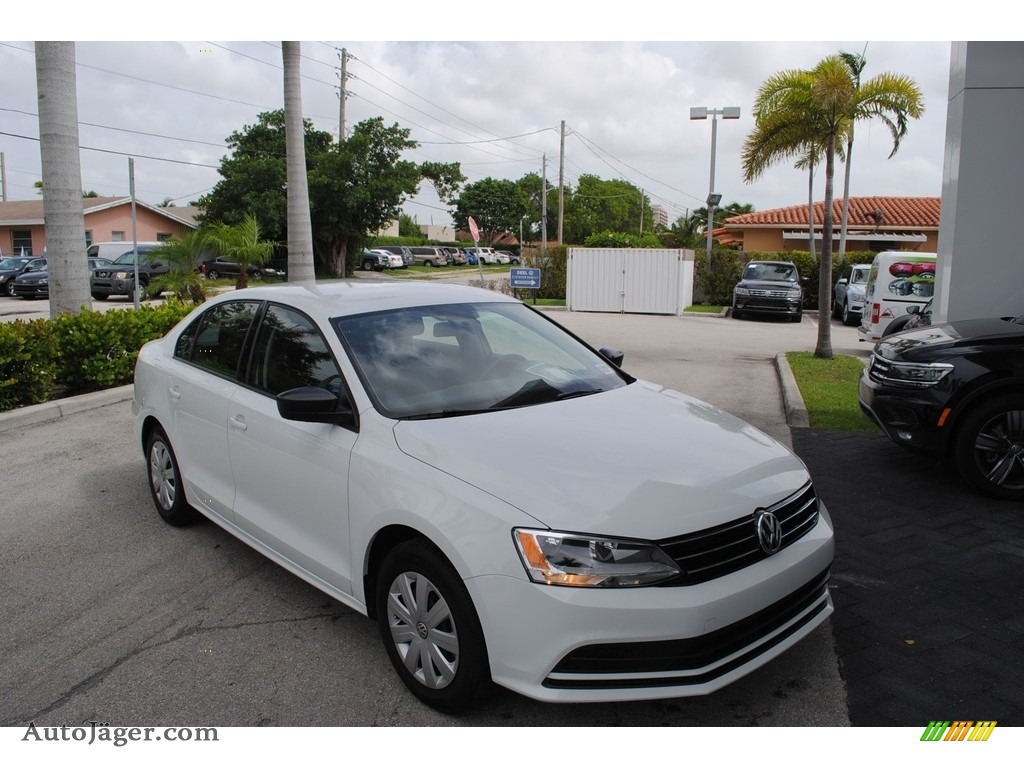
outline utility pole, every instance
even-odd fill
[[[563,244],[564,201],[564,174],[565,152],[565,121],[561,120],[560,143],[559,183],[558,218],[558,235],[557,240],[559,245]]]
[[[542,255],[546,257],[547,249],[547,195],[546,172],[546,153],[542,157],[542,174],[541,179],[542,183],[541,198],[541,228],[542,250]]]
[[[346,113],[347,79],[348,79],[347,68],[347,60],[348,58],[347,49],[343,48],[339,56],[341,64],[340,80],[339,109],[339,144],[344,141],[346,132]]]
[[[7,202],[7,178],[4,153],[0,151],[0,201]]]

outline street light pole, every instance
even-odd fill
[[[708,272],[710,273],[713,242],[714,211],[722,196],[714,193],[717,134],[717,116],[722,115],[723,119],[738,119],[740,115],[740,107],[713,108],[705,107],[690,107],[690,120],[706,120],[708,115],[712,115],[712,134],[710,168],[709,191],[707,199],[706,244],[706,255]]]

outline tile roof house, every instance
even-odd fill
[[[850,197],[848,221],[847,251],[914,250],[928,252],[936,252],[940,215],[941,197],[883,197]],[[808,206],[804,204],[783,208],[744,214],[726,219],[712,234],[721,246],[736,247],[745,252],[782,252],[808,249]],[[814,205],[815,251],[820,253],[821,247],[824,204],[817,201]],[[842,211],[842,199],[833,200],[834,237],[833,248],[837,249]]]
[[[7,256],[19,254],[23,248],[27,255],[42,255],[46,246],[46,238],[42,198],[33,200],[0,202],[0,254]],[[93,242],[120,241],[132,242],[131,197],[82,198],[86,235],[86,240],[83,249]],[[136,238],[140,241],[164,240],[198,227],[196,219],[200,209],[192,207],[157,207],[136,200]]]

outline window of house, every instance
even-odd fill
[[[87,229],[85,232],[85,242],[87,251],[92,244],[93,240],[92,231]]]
[[[121,242],[125,240],[125,231],[111,231],[111,241]]]
[[[168,241],[172,239],[173,235],[172,233],[168,233],[158,232],[156,235],[156,240],[159,242],[164,242]]]
[[[32,235],[31,230],[14,230],[12,233],[12,239],[13,255],[20,256],[23,249],[25,256],[32,256]]]

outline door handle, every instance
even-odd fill
[[[169,387],[169,394],[171,399],[176,402],[180,399],[181,395],[180,389],[177,385],[173,385]]]
[[[243,432],[246,431],[247,427],[244,417],[239,415],[229,418],[229,422],[233,428]]]

